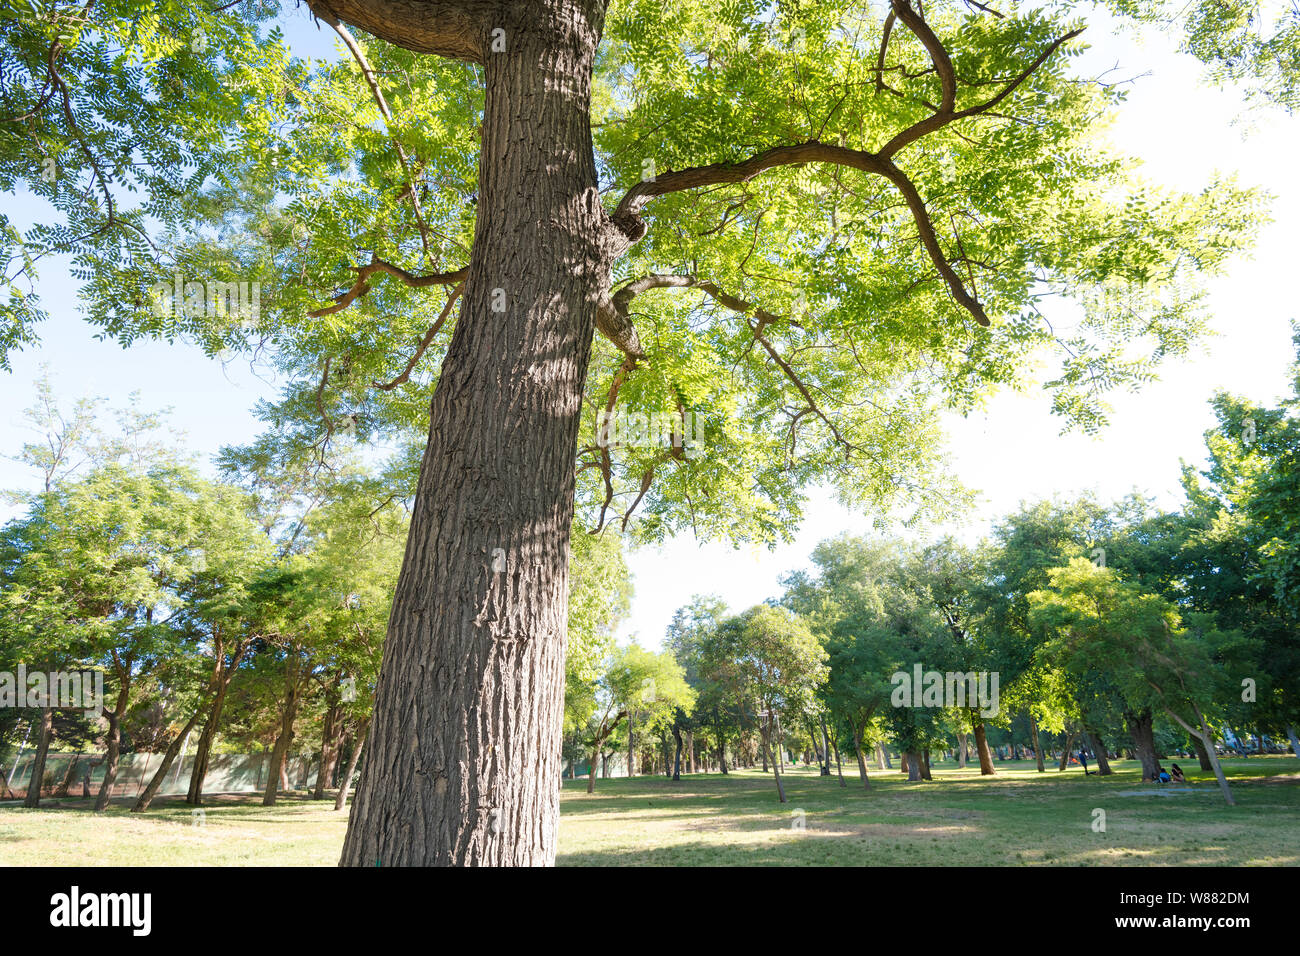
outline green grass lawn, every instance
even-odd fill
[[[908,784],[898,772],[872,772],[872,792],[864,792],[855,773],[845,775],[846,787],[805,767],[786,774],[787,805],[778,804],[773,779],[757,771],[684,777],[678,784],[661,778],[597,780],[597,793],[585,794],[585,780],[565,781],[558,858],[559,865],[1287,865],[1300,865],[1300,762],[1292,757],[1263,757],[1225,762],[1239,805],[1227,808],[1209,774],[1193,773],[1190,789],[1143,784],[1134,762],[1116,761],[1114,777],[1085,777],[1077,767],[1038,774],[1030,762],[999,763],[996,778],[935,765],[933,782]],[[126,802],[95,815],[84,800],[49,801],[49,807],[34,811],[0,804],[0,865],[335,865],[347,821],[326,802],[290,794],[275,809],[263,809],[257,796],[214,797],[196,827],[190,809],[178,800],[160,800],[145,815],[128,814]],[[1095,808],[1105,810],[1106,832],[1093,831]]]

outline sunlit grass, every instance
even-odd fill
[[[1209,774],[1194,773],[1188,789],[1142,784],[1136,763],[1116,760],[1113,777],[1084,776],[1078,768],[1039,774],[1029,762],[999,763],[997,776],[982,779],[976,767],[960,771],[936,764],[932,783],[908,783],[898,771],[872,772],[870,793],[846,766],[845,787],[809,768],[792,769],[784,776],[789,803],[779,804],[772,778],[758,771],[686,776],[676,783],[661,777],[598,780],[596,794],[585,794],[585,780],[564,782],[558,863],[569,865],[1300,865],[1300,761],[1288,756],[1227,761],[1238,805],[1227,808]],[[346,828],[345,814],[332,811],[333,801],[286,795],[275,809],[262,809],[259,796],[215,797],[196,825],[190,808],[178,800],[159,801],[147,814],[129,814],[127,802],[96,815],[83,800],[49,801],[49,807],[30,812],[12,804],[0,805],[0,863],[11,865],[335,865]],[[1094,831],[1095,809],[1105,810],[1106,831]]]

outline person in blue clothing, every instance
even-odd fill
[[[1081,748],[1078,755],[1080,763],[1084,771],[1085,775],[1089,774],[1087,763],[1087,754],[1086,750]]]

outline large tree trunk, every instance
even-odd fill
[[[205,711],[204,704],[200,704],[185,726],[178,732],[169,745],[164,755],[162,763],[132,808],[132,812],[142,812],[148,808],[161,787],[172,764],[183,745],[184,741]]]
[[[345,807],[352,780],[358,763],[360,759],[369,721],[365,721],[359,726],[354,735],[352,752],[344,775],[340,781],[334,807],[335,811],[341,811]]]
[[[1093,751],[1098,775],[1111,775],[1113,772],[1109,764],[1107,750],[1104,742],[1094,730],[1087,730],[1087,736]]]
[[[1300,759],[1300,740],[1293,725],[1287,724],[1286,731],[1294,755]]]
[[[968,749],[967,742],[967,734],[963,732],[957,734],[958,745],[957,749],[958,765],[958,769],[965,769],[967,762]]]
[[[976,742],[976,747],[982,775],[992,775],[996,773],[986,736],[985,724],[976,711],[972,710],[970,716]]]
[[[38,808],[40,803],[41,789],[49,747],[53,736],[53,709],[45,706],[41,711],[41,724],[35,751],[33,757],[33,763],[26,796],[23,805],[28,808]]]
[[[909,781],[921,781],[923,778],[920,753],[916,751],[905,751],[903,755]]]
[[[1142,768],[1142,776],[1144,780],[1152,780],[1157,773],[1159,763],[1155,748],[1153,729],[1154,716],[1150,710],[1145,710],[1139,713],[1125,712],[1126,726],[1134,743],[1134,748]]]
[[[561,757],[569,541],[582,396],[597,309],[608,290],[615,231],[600,202],[589,126],[591,73],[606,5],[598,0],[540,0],[494,8],[490,27],[499,28],[506,50],[483,54],[485,93],[475,236],[460,314],[432,401],[431,422],[404,563],[393,604],[363,771],[341,859],[344,865],[551,865],[554,861],[559,795],[555,784]]]

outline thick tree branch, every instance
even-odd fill
[[[882,37],[877,66],[876,85],[878,90],[885,89],[884,76],[886,68],[886,59],[888,47],[896,17],[895,13],[891,10],[887,16],[883,26]]]
[[[720,163],[661,173],[652,180],[640,182],[625,193],[611,217],[617,227],[634,240],[644,234],[645,226],[639,213],[650,200],[678,191],[724,184],[743,183],[772,168],[821,161],[886,177],[902,193],[917,225],[922,244],[956,300],[982,325],[990,323],[979,301],[967,290],[940,245],[923,198],[906,174],[891,159],[900,149],[960,119],[988,113],[1013,93],[1065,43],[1083,33],[1081,28],[1056,39],[1021,73],[988,100],[962,110],[955,110],[956,75],[946,49],[908,0],[891,0],[893,10],[882,46],[882,56],[894,15],[909,27],[927,49],[942,83],[942,99],[932,115],[899,132],[876,153],[827,144],[816,140],[770,148],[738,163]]]
[[[918,38],[927,51],[940,79],[942,95],[941,93],[940,113],[951,113],[955,106],[957,83],[954,67],[946,49],[919,12],[912,7],[910,0],[891,0],[892,10],[897,17]]]
[[[811,140],[805,143],[778,147],[762,152],[741,163],[712,165],[662,173],[652,182],[641,182],[625,195],[614,213],[615,221],[637,217],[641,208],[651,199],[672,192],[713,184],[744,182],[767,170],[780,166],[811,162],[824,162],[853,168],[884,177],[896,186],[903,195],[916,223],[924,247],[955,298],[982,326],[990,325],[982,306],[965,288],[940,246],[926,206],[914,184],[888,157]]]
[[[959,111],[945,110],[941,107],[930,116],[895,135],[877,154],[888,159],[905,147],[925,136],[942,128],[957,120],[987,113],[1003,101],[1035,72],[1065,43],[1081,35],[1083,27],[1057,38],[1023,71],[994,96],[980,104]]]
[[[499,4],[490,0],[306,0],[314,15],[331,25],[343,21],[401,48],[476,63],[481,62]]]

